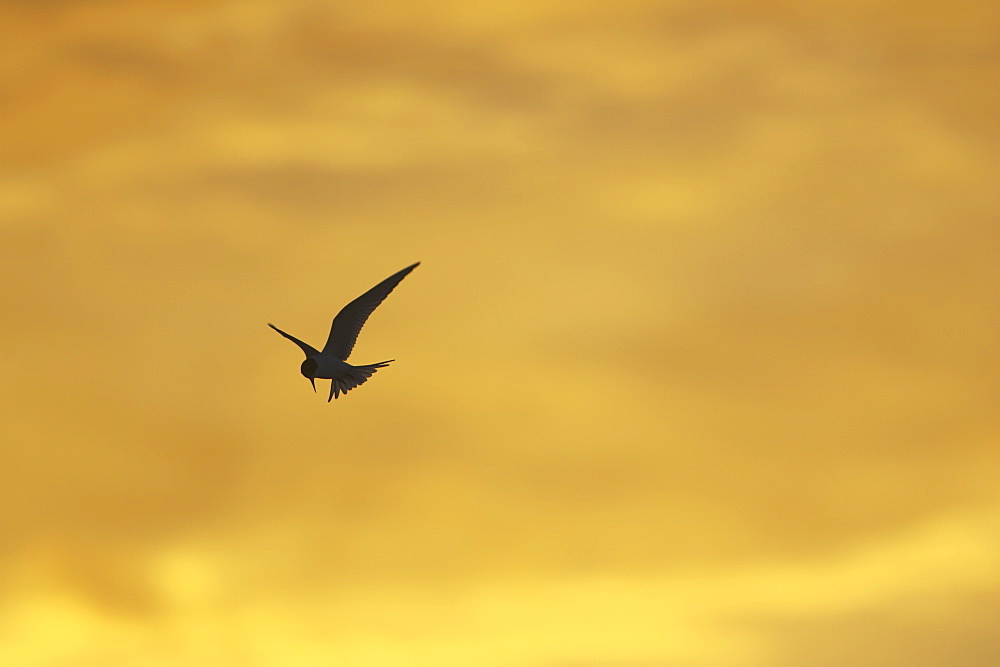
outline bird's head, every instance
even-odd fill
[[[315,393],[316,389],[315,384],[315,379],[318,368],[318,363],[314,358],[310,357],[301,363],[300,371],[303,376],[310,380]]]

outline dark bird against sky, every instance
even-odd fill
[[[329,401],[363,383],[380,368],[386,367],[394,359],[366,365],[354,366],[346,363],[361,330],[370,315],[385,299],[407,274],[419,265],[418,261],[384,280],[344,307],[334,318],[328,339],[322,352],[269,323],[270,327],[300,347],[307,357],[301,366],[301,374],[309,379],[315,391],[315,378],[332,379]]]

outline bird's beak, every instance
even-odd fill
[[[314,392],[316,392],[315,379],[313,378],[308,378],[310,381],[314,390]]]

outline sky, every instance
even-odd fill
[[[991,3],[582,0],[521,3],[283,0],[7,0],[0,9],[0,314],[0,664],[26,666],[398,665],[552,667],[993,666],[1000,651],[1000,352],[1000,226],[1000,29]],[[268,321],[319,347],[338,309],[394,271],[421,262],[368,321],[350,361],[397,360],[360,388],[329,404],[298,372],[302,353],[265,326]]]

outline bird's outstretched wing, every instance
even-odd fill
[[[300,347],[305,354],[307,358],[313,356],[317,356],[321,353],[311,346],[304,342],[279,329],[272,324],[268,323],[267,325],[284,337],[290,340]]]
[[[370,315],[385,299],[402,279],[418,266],[419,262],[400,271],[386,279],[344,307],[334,319],[328,339],[323,349],[323,354],[331,353],[341,360],[347,360],[355,344],[357,338],[363,326]]]

